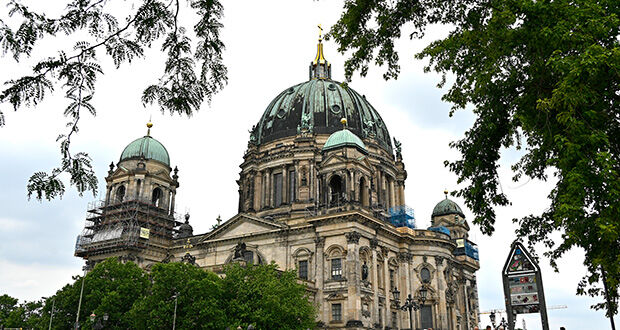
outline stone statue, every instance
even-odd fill
[[[250,141],[251,143],[255,143],[257,139],[256,136],[256,125],[253,125],[251,130],[249,131],[250,135]]]
[[[402,160],[402,151],[401,142],[394,138],[394,143],[396,151],[396,156],[397,160]]]
[[[374,135],[373,131],[374,121],[373,121],[369,119],[364,121],[363,129],[363,133],[365,137],[373,137]]]
[[[241,242],[236,245],[234,253],[233,260],[238,260],[238,259],[242,260],[244,259],[244,255],[246,251],[246,244],[242,242]]]
[[[364,261],[364,264],[362,266],[362,281],[367,281],[368,277],[368,267],[366,263],[366,261]]]
[[[311,115],[308,111],[307,113],[302,113],[301,120],[301,124],[298,128],[298,134],[302,132],[306,132],[307,131],[312,132],[313,128],[313,126],[311,122]]]

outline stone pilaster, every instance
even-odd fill
[[[348,291],[346,316],[345,321],[357,321],[362,319],[361,311],[362,309],[360,297],[360,291],[361,279],[358,273],[359,265],[359,251],[358,244],[361,236],[357,231],[352,231],[345,234],[347,242],[346,270],[347,286]]]

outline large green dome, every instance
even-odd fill
[[[264,112],[259,122],[253,128],[250,139],[252,143],[259,144],[297,135],[300,130],[309,130],[316,134],[332,134],[342,129],[341,119],[345,118],[348,122],[348,129],[357,136],[363,138],[369,137],[375,139],[380,147],[391,153],[392,147],[390,135],[384,122],[379,114],[365,98],[350,87],[333,80],[327,78],[323,79],[312,79],[290,87],[286,89],[273,99]]]
[[[466,218],[463,212],[459,206],[454,202],[446,197],[446,198],[437,204],[434,208],[432,213],[432,217],[453,214],[457,214],[461,216],[462,218]]]
[[[170,166],[169,154],[164,146],[160,142],[148,135],[135,140],[125,147],[120,157],[120,161],[132,159],[138,159],[143,158],[158,161],[167,165]]]
[[[349,146],[356,147],[362,151],[366,152],[366,148],[362,140],[357,136],[347,129],[342,129],[332,134],[328,139],[322,149],[324,151],[334,149],[343,146]]]

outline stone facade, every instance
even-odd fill
[[[90,265],[112,256],[133,261],[147,269],[157,262],[184,261],[218,273],[229,262],[254,264],[275,262],[281,269],[296,269],[310,296],[318,306],[318,326],[331,329],[350,328],[409,329],[409,313],[400,309],[391,292],[396,288],[401,292],[400,305],[409,293],[419,303],[422,289],[428,293],[422,307],[414,313],[414,329],[472,329],[478,322],[478,299],[475,273],[479,267],[477,256],[471,253],[472,243],[467,240],[468,226],[458,205],[452,214],[449,207],[432,216],[433,230],[419,229],[394,224],[391,220],[395,209],[405,204],[405,182],[407,175],[398,144],[394,155],[388,133],[374,109],[354,91],[345,89],[351,98],[341,96],[342,117],[346,119],[356,110],[358,128],[348,128],[344,119],[342,124],[328,121],[316,104],[333,102],[328,92],[320,92],[319,87],[341,85],[330,80],[328,63],[311,63],[311,77],[321,81],[291,87],[297,98],[290,106],[300,108],[300,116],[291,119],[293,108],[271,115],[268,111],[277,101],[272,103],[257,126],[253,128],[237,183],[239,194],[238,214],[205,234],[193,234],[188,217],[183,222],[174,218],[174,197],[179,186],[177,172],[167,164],[145,157],[121,159],[116,168],[112,166],[107,179],[107,193],[105,201],[95,206],[76,247],[76,255],[85,258]],[[345,143],[333,148],[324,148],[329,137],[339,130],[341,135],[356,134],[362,143]],[[281,125],[281,131],[270,130]],[[297,118],[299,124],[289,124]]]

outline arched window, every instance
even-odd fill
[[[329,184],[330,192],[330,204],[335,204],[339,203],[342,197],[342,191],[343,193],[342,184],[342,180],[340,176],[336,175],[334,175],[330,180]]]
[[[126,190],[124,185],[121,185],[121,186],[117,188],[116,193],[116,198],[117,202],[123,202],[125,195]]]
[[[139,179],[138,178],[136,185],[136,197],[139,197],[140,193],[141,180]]]
[[[362,206],[367,207],[369,206],[368,188],[364,177],[360,177],[359,190],[359,200]]]
[[[161,189],[159,188],[155,188],[152,193],[152,204],[157,207],[161,205],[160,204],[163,194]]]

